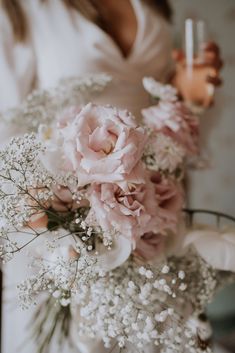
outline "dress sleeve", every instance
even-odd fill
[[[0,9],[0,112],[17,105],[31,90],[35,75],[35,63],[33,49],[29,42],[25,43],[19,43],[15,42],[10,22],[6,14]]]
[[[0,8],[0,145],[8,140],[13,135],[17,134],[17,127],[8,127],[1,117],[1,113],[9,109],[18,105],[31,91],[35,77],[35,62],[33,48],[29,43],[19,43],[15,42],[10,22],[6,14]]]

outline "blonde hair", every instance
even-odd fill
[[[14,35],[16,41],[23,41],[27,39],[28,31],[28,25],[26,15],[23,8],[20,3],[20,0],[0,0],[0,3],[7,14],[10,20],[12,27]],[[94,4],[93,0],[57,0],[64,2],[66,6],[70,7],[78,11],[84,15],[88,19],[99,24],[102,22],[99,12]],[[167,0],[141,0],[148,3],[158,9],[159,12],[170,22],[172,15],[172,11],[170,6]],[[43,3],[49,0],[41,0]]]

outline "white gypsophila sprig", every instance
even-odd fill
[[[188,253],[188,255],[183,257],[178,260],[178,267],[179,265],[183,268],[187,267],[189,272],[193,279],[193,281],[189,282],[187,291],[185,293],[185,297],[187,297],[187,301],[191,300],[192,296],[194,296],[194,300],[193,304],[195,313],[201,313],[205,308],[207,304],[211,302],[218,287],[220,282],[221,282],[218,277],[219,272],[213,268],[208,264],[198,255],[191,249]]]
[[[169,137],[161,133],[152,133],[149,139],[149,142],[145,150],[144,154],[143,159],[148,168],[152,170],[174,173],[177,169],[182,168],[185,156],[185,153],[183,148]]]
[[[176,275],[170,274],[170,269],[165,266],[156,268],[146,267],[140,267],[128,260],[123,266],[111,272],[107,273],[105,277],[100,278],[95,282],[91,282],[88,287],[83,288],[77,293],[76,302],[80,307],[80,315],[82,319],[78,325],[78,334],[93,337],[99,334],[102,338],[106,347],[110,347],[114,339],[118,341],[119,346],[123,348],[129,343],[133,344],[141,353],[148,344],[162,345],[166,341],[176,348],[175,352],[181,352],[177,342],[173,342],[174,338],[171,331],[172,323],[181,329],[180,323],[182,323],[181,314],[177,311],[177,307],[176,303],[180,303],[178,296],[181,291],[179,288],[183,281]]]
[[[59,254],[50,259],[41,259],[40,269],[37,275],[21,284],[20,289],[20,296],[24,306],[35,301],[35,295],[43,291],[49,292],[62,307],[70,305],[73,313],[73,324],[76,328],[78,342],[80,336],[88,338],[100,337],[110,350],[118,344],[122,352],[146,352],[147,347],[155,345],[163,352],[173,353],[212,353],[208,340],[203,341],[205,332],[200,333],[200,325],[197,315],[202,313],[206,305],[211,299],[220,284],[220,279],[217,272],[208,265],[191,249],[184,257],[170,258],[165,264],[139,265],[132,257],[120,267],[112,271],[104,273],[99,267],[96,257],[88,255],[86,249],[82,247],[79,256],[64,258]]]
[[[64,109],[69,106],[86,104],[89,101],[99,93],[104,90],[107,85],[111,82],[111,76],[110,75],[103,73],[95,75],[87,75],[83,77],[71,78],[62,79],[59,83],[58,86],[49,90],[34,90],[19,107],[10,110],[0,115],[1,120],[8,124],[17,126],[20,133],[36,131],[40,124],[51,124],[55,119],[56,115]]]
[[[98,336],[102,338],[106,347],[114,347],[117,341],[123,352],[131,351],[130,345],[142,353],[146,351],[148,345],[157,345],[161,351],[168,352],[193,353],[212,352],[208,342],[202,342],[198,339],[197,332],[191,327],[188,318],[191,311],[196,315],[201,313],[218,288],[220,282],[217,277],[217,272],[203,261],[195,252],[191,252],[182,258],[172,258],[168,263],[157,266],[139,266],[129,260],[121,267],[107,274],[103,277],[87,286],[78,293],[75,299],[77,307],[75,311],[75,316],[80,318],[77,324],[77,334],[82,336],[94,338]]]
[[[177,93],[177,89],[171,85],[169,84],[163,84],[157,81],[150,77],[144,77],[143,80],[143,85],[146,91],[153,96],[153,97],[162,101],[174,102],[178,100]]]
[[[104,250],[111,250],[113,241],[114,238],[120,234],[113,228],[108,231],[103,231],[97,220],[96,214],[95,213],[96,211],[95,210],[91,208],[87,218],[86,219],[84,223],[83,221],[84,226],[94,230],[93,231],[97,234],[96,235],[99,240],[104,246],[106,249]]]
[[[76,247],[77,252],[70,246],[63,246],[57,249],[54,249],[52,253],[47,253],[44,251],[42,255],[38,257],[34,257],[34,261],[31,265],[34,269],[37,268],[37,274],[34,275],[28,278],[19,285],[19,296],[22,306],[26,308],[37,302],[38,293],[47,292],[57,299],[62,306],[70,305],[71,301],[71,296],[80,291],[80,288],[84,287],[88,283],[96,280],[98,276],[102,276],[103,272],[98,265],[96,257],[89,255],[84,246]]]
[[[37,142],[35,135],[31,134],[30,135],[26,135],[21,138],[13,138],[6,148],[0,151],[0,196],[1,200],[0,207],[0,214],[3,219],[7,219],[11,225],[21,227],[31,217],[35,210],[30,203],[33,199],[38,202],[42,199],[46,200],[51,196],[49,189],[46,188],[51,185],[52,180],[39,162],[39,154],[44,150],[41,144]],[[32,194],[32,190],[37,190],[37,193]]]
[[[47,171],[42,166],[39,156],[44,150],[42,144],[38,142],[35,134],[30,134],[22,137],[14,138],[11,141],[0,153],[0,205],[1,235],[2,241],[0,254],[6,260],[10,259],[13,253],[17,252],[24,248],[45,231],[41,232],[33,228],[28,224],[32,217],[41,216],[45,210],[47,201],[52,197],[53,193],[51,189],[54,183],[54,181]],[[27,234],[28,239],[23,245],[20,237],[16,238],[19,233]]]

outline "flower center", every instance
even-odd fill
[[[89,146],[93,151],[97,152],[101,152],[101,153],[106,155],[110,154],[114,150],[116,143],[117,139],[117,135],[111,131],[110,131],[104,127],[97,127],[92,133],[89,137]]]

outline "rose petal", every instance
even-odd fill
[[[121,235],[117,235],[119,236],[116,236],[114,242],[113,242],[111,250],[107,250],[103,245],[98,246],[96,249],[99,255],[98,256],[98,262],[102,269],[106,271],[109,271],[123,264],[129,257],[132,251],[132,245],[131,241],[127,238]]]

